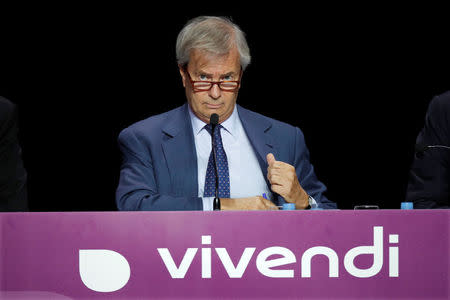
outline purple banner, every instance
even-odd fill
[[[203,212],[154,212],[0,213],[0,299],[97,299],[170,298],[339,298],[343,299],[368,298],[449,299],[449,259],[450,241],[449,236],[450,210],[395,210],[337,211]]]

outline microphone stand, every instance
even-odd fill
[[[215,196],[213,204],[213,209],[216,210],[220,210],[220,199],[218,193],[219,186],[218,177],[218,169],[216,159],[215,141],[214,134],[215,129],[218,123],[219,117],[217,114],[212,114],[210,118],[210,123],[212,128],[211,137],[212,137],[211,141],[213,157],[213,161],[215,173]]]
[[[214,132],[216,125],[214,124],[212,124],[212,145],[213,157],[213,161],[215,173],[215,197],[214,201],[216,201],[216,197],[218,200],[218,170],[216,160],[215,140],[214,136]]]

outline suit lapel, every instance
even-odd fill
[[[189,115],[187,103],[174,112],[172,119],[162,128],[163,136],[162,148],[170,176],[171,182],[171,190],[175,196],[198,196],[198,182],[197,157],[194,140],[192,126]]]
[[[268,153],[273,153],[277,158],[277,149],[270,131],[272,124],[269,120],[261,117],[257,114],[247,110],[238,105],[238,110],[240,119],[249,140],[254,149],[256,154],[262,171],[267,184],[270,187],[267,177],[267,164],[266,157]]]

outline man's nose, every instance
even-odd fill
[[[221,91],[218,84],[216,82],[211,88],[209,92],[209,96],[214,99],[217,100],[221,95]]]

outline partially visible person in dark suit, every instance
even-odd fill
[[[433,208],[450,208],[450,192],[449,188],[450,180],[450,90],[433,98],[429,105],[425,121],[424,127],[419,134],[416,141],[417,151],[411,168],[407,190],[406,200],[414,203],[414,208],[422,209]]]
[[[27,183],[27,174],[22,161],[21,154],[21,150],[18,139],[18,119],[16,106],[11,102],[5,98],[0,96],[0,211],[27,211],[28,209],[26,181]]]

